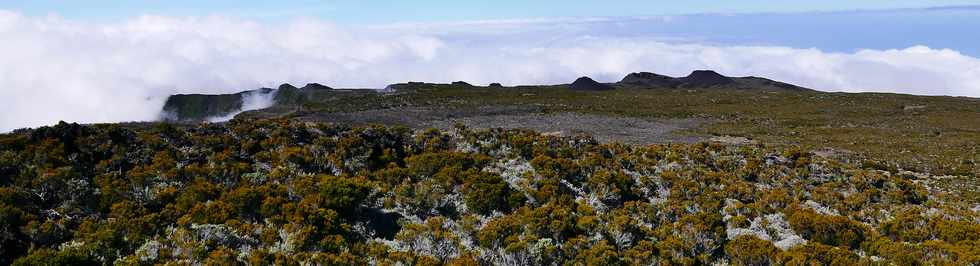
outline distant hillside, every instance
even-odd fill
[[[313,103],[337,97],[337,92],[351,90],[338,90],[316,83],[312,83],[300,88],[285,83],[276,89],[265,88],[233,94],[205,95],[200,94],[174,95],[169,98],[163,109],[166,118],[176,121],[203,121],[209,118],[225,116],[241,110],[243,98],[251,93],[274,93],[275,104],[280,106],[276,110],[294,110],[283,106],[298,106],[308,103]],[[805,91],[810,89],[758,77],[727,77],[711,70],[698,70],[685,77],[675,78],[647,72],[631,73],[617,83],[600,83],[588,77],[582,77],[567,85],[550,85],[520,86],[516,88],[527,89],[539,88],[544,89],[562,87],[578,91],[602,91],[629,88],[652,89],[721,89],[754,90],[786,90]],[[353,94],[404,92],[416,89],[503,89],[508,88],[496,83],[486,87],[475,86],[463,81],[457,81],[450,84],[415,82],[393,84],[380,91],[366,90]]]
[[[728,77],[710,70],[698,70],[685,77],[676,78],[647,72],[630,73],[616,85],[627,87],[650,88],[670,88],[711,89],[740,89],[744,90],[755,89],[788,90],[805,91],[810,89],[790,84],[757,77]]]
[[[803,146],[826,150],[833,154],[858,158],[885,171],[911,170],[941,174],[976,175],[980,170],[980,99],[957,97],[937,97],[876,93],[827,93],[758,77],[728,77],[712,71],[696,71],[685,77],[672,77],[649,73],[633,73],[614,83],[601,83],[585,77],[568,84],[534,86],[498,84],[479,86],[463,82],[446,84],[415,82],[393,84],[382,90],[336,89],[312,84],[300,88],[286,84],[268,92],[274,94],[275,103],[268,108],[240,113],[239,118],[287,118],[306,121],[358,125],[382,125],[450,129],[457,123],[476,128],[520,128],[561,135],[591,135],[604,142],[623,142],[635,144],[670,143],[685,143],[730,136],[778,146]],[[165,109],[179,121],[199,121],[236,112],[241,94],[227,96],[177,96]]]

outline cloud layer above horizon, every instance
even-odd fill
[[[51,124],[60,120],[87,123],[156,120],[167,96],[176,93],[230,93],[288,82],[299,85],[314,81],[334,87],[381,88],[388,84],[407,81],[449,82],[461,79],[472,83],[535,84],[567,83],[579,76],[590,76],[598,80],[612,82],[631,72],[644,71],[681,76],[695,69],[713,69],[730,76],[762,76],[820,90],[858,92],[868,91],[980,97],[980,59],[952,50],[917,46],[888,50],[863,49],[852,52],[835,52],[779,46],[723,45],[673,39],[668,36],[608,36],[575,30],[582,22],[567,20],[539,20],[421,25],[407,24],[384,27],[339,26],[323,20],[303,19],[281,22],[259,22],[218,16],[202,17],[174,17],[144,16],[119,22],[95,23],[67,20],[53,16],[38,18],[0,10],[0,84],[0,131]],[[669,17],[652,19],[668,21]]]

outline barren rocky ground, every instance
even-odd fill
[[[451,128],[455,123],[462,123],[468,127],[481,129],[492,128],[527,129],[560,136],[579,135],[591,135],[601,142],[617,142],[635,144],[673,143],[689,143],[704,140],[704,137],[694,136],[684,132],[706,123],[705,119],[645,119],[625,117],[616,117],[601,115],[566,113],[548,114],[498,115],[465,117],[431,122],[425,126],[443,129]]]
[[[503,107],[487,106],[479,108],[454,109],[421,107],[397,108],[309,115],[300,117],[299,119],[316,122],[345,123],[356,125],[369,125],[406,126],[417,129],[434,128],[449,130],[459,123],[471,128],[482,129],[494,128],[515,129],[525,129],[563,136],[580,135],[590,135],[602,142],[619,142],[633,144],[688,143],[706,140],[705,136],[698,135],[689,131],[711,122],[709,119],[687,118],[639,118],[565,112],[547,113],[538,108],[531,108],[516,106]]]

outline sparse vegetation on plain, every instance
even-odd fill
[[[764,144],[785,147],[801,146],[830,155],[861,161],[867,166],[894,172],[905,170],[946,175],[980,175],[980,99],[960,97],[926,96],[874,93],[831,93],[803,90],[717,88],[646,88],[619,84],[615,90],[595,91],[574,91],[561,86],[526,86],[499,88],[413,83],[400,86],[395,92],[321,90],[312,94],[311,100],[297,105],[280,105],[267,109],[244,113],[242,117],[288,117],[306,121],[398,125],[422,128],[437,126],[445,129],[456,122],[471,122],[470,126],[492,128],[500,126],[478,122],[506,116],[535,117],[572,113],[604,116],[613,119],[629,118],[668,123],[673,134],[650,138],[647,132],[661,130],[657,126],[634,123],[640,130],[624,123],[608,123],[620,127],[594,132],[565,132],[592,134],[600,139],[645,144],[703,139],[715,136],[745,137]],[[555,128],[554,123],[532,124],[518,126],[518,128],[545,129]],[[594,126],[589,124],[579,125],[573,120],[554,120],[565,123],[571,129]]]

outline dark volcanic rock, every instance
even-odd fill
[[[613,88],[605,84],[600,83],[588,77],[580,77],[568,86],[571,90],[594,91],[610,90]]]
[[[708,70],[696,70],[686,77],[678,79],[687,87],[708,87],[712,86],[730,84],[736,82],[732,78],[724,76],[714,71]]]
[[[676,78],[671,77],[648,72],[638,72],[629,74],[620,81],[620,83],[626,85],[650,87],[660,87],[673,88],[680,84],[680,81]]]
[[[317,83],[310,83],[308,84],[301,89],[305,90],[332,90],[333,88]]]

